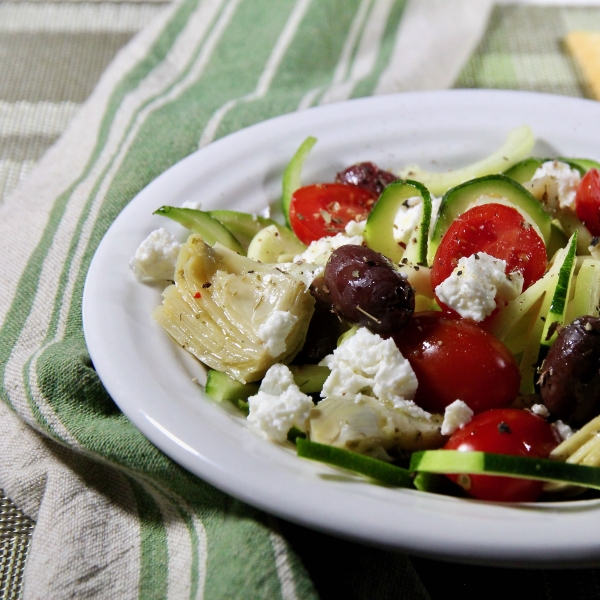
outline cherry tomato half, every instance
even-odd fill
[[[451,275],[460,258],[471,256],[478,252],[483,252],[507,262],[507,273],[518,271],[522,273],[524,278],[524,290],[540,278],[545,272],[547,260],[544,242],[532,227],[524,221],[523,216],[515,209],[505,205],[492,203],[473,207],[455,219],[442,239],[435,256],[431,274],[432,284],[434,288]]]
[[[474,417],[472,421],[454,433],[443,448],[464,451],[480,451],[501,454],[543,458],[547,458],[559,442],[552,428],[544,419],[528,411],[517,409],[498,409],[484,412]],[[482,500],[505,502],[534,502],[542,492],[543,482],[516,478],[484,475],[448,475],[448,477],[463,487],[470,496]]]
[[[307,245],[326,236],[332,236],[344,231],[346,224],[352,220],[365,220],[375,202],[373,196],[366,190],[353,185],[333,183],[324,183],[299,188],[292,196],[289,215],[291,227],[299,239]]]
[[[463,400],[476,414],[489,409],[509,406],[517,396],[520,385],[520,369],[513,355],[504,344],[469,320],[464,320],[452,315],[432,311],[415,313],[407,327],[394,336],[394,341],[415,372],[418,382],[415,402],[429,412],[443,413],[446,406],[458,399]]]
[[[575,202],[575,208],[577,216],[587,228],[593,236],[600,236],[600,172],[596,169],[592,169],[584,175],[577,190]]]

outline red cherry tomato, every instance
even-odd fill
[[[558,440],[552,428],[544,419],[525,410],[513,409],[498,409],[484,412],[474,417],[472,421],[454,433],[444,447],[446,449],[464,451],[480,451],[501,454],[543,458],[547,458],[552,450],[557,446]],[[534,502],[542,492],[543,482],[539,481],[506,477],[479,475],[448,475],[448,477],[463,487],[470,496],[482,500],[505,502]]]
[[[292,196],[289,214],[290,224],[294,232],[301,241],[306,244],[326,236],[332,236],[343,231],[347,223],[352,220],[365,220],[375,202],[373,197],[367,190],[351,185],[332,183],[324,183],[299,188]]]
[[[575,208],[577,216],[587,228],[593,236],[600,236],[600,172],[596,169],[591,169],[583,177],[577,190],[575,202]]]
[[[446,406],[458,399],[463,400],[476,414],[489,409],[509,406],[517,396],[520,385],[520,370],[514,357],[504,344],[472,322],[443,312],[416,312],[406,328],[394,336],[395,343],[410,363],[418,380],[415,402],[429,412],[443,413]]]
[[[473,207],[458,217],[452,224],[442,239],[435,256],[431,274],[432,284],[434,288],[451,275],[460,258],[471,256],[478,252],[483,252],[507,262],[507,273],[518,271],[522,273],[524,278],[524,290],[541,277],[546,270],[547,258],[544,242],[531,226],[525,222],[522,215],[515,209],[505,205],[491,203]]]

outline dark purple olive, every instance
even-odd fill
[[[330,295],[335,312],[343,319],[366,327],[373,332],[385,336],[389,336],[403,329],[409,322],[414,311],[415,298],[414,290],[407,280],[394,266],[389,260],[382,255],[366,247],[357,245],[345,245],[333,251],[324,270],[324,288]]]
[[[311,285],[310,292],[315,299],[315,309],[308,328],[305,344],[299,353],[294,359],[294,364],[316,364],[336,349],[338,339],[348,328],[334,312],[330,296],[330,294],[323,289],[324,277],[317,277]]]
[[[370,162],[362,162],[354,165],[338,173],[335,180],[336,183],[342,183],[354,185],[362,188],[370,192],[374,198],[378,198],[384,188],[392,182],[399,178],[393,173],[379,169],[376,165]]]
[[[540,392],[544,403],[551,415],[566,422],[573,427],[579,427],[600,413],[600,319],[589,316],[582,316],[561,330],[543,362],[540,378]]]

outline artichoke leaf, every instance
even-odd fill
[[[210,368],[227,373],[231,377],[243,383],[260,380],[272,364],[290,362],[304,344],[309,323],[314,311],[314,299],[310,293],[306,278],[281,271],[274,265],[262,264],[240,255],[219,244],[209,247],[199,234],[192,234],[181,248],[176,265],[175,280],[163,293],[163,304],[155,309],[153,316],[178,343]],[[295,318],[285,339],[285,350],[273,357],[266,342],[259,335],[259,329],[274,311],[287,311]]]
[[[380,459],[389,461],[392,457],[419,450],[440,448],[447,438],[441,434],[442,416],[434,414],[426,416],[417,415],[371,396],[361,395],[356,401],[340,396],[330,396],[319,403],[309,414],[309,433],[311,441],[343,448]]]

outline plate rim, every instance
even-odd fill
[[[386,535],[385,529],[371,519],[365,519],[364,525],[373,527],[371,534],[362,527],[346,528],[343,518],[329,520],[322,513],[313,518],[303,513],[294,512],[291,505],[283,506],[280,499],[262,494],[252,484],[240,490],[238,477],[229,477],[226,466],[215,461],[214,457],[203,455],[157,421],[151,410],[130,400],[128,386],[113,379],[98,338],[103,326],[99,321],[97,307],[100,274],[116,237],[122,234],[120,226],[155,194],[162,194],[170,189],[172,182],[209,157],[227,154],[233,147],[249,145],[258,137],[268,139],[281,130],[298,129],[310,123],[339,119],[341,113],[357,115],[376,108],[381,113],[400,107],[437,106],[461,104],[468,106],[515,104],[539,103],[550,108],[569,106],[586,107],[584,111],[595,110],[600,117],[600,109],[590,100],[530,92],[503,90],[447,90],[430,92],[418,92],[361,98],[279,116],[231,134],[192,154],[175,164],[147,186],[131,201],[108,229],[93,258],[85,281],[82,308],[84,333],[89,352],[101,380],[121,410],[148,439],[179,464],[223,491],[265,511],[296,523],[343,537],[396,550],[462,562],[516,566],[581,566],[585,564],[597,564],[600,560],[600,544],[578,543],[574,540],[564,541],[560,548],[542,548],[536,543],[521,545],[517,550],[495,538],[495,546],[472,539],[457,543],[444,534],[445,548],[434,547],[433,540],[439,545],[439,536],[418,537],[414,529],[399,529],[407,535],[402,539],[395,538],[398,528]],[[480,509],[488,503],[436,496],[432,502],[422,497],[434,495],[410,490],[396,490],[408,511],[428,511],[458,502],[470,508],[467,520],[495,513],[515,517],[520,526],[522,512],[532,510],[531,505],[503,505],[497,510]],[[389,490],[358,481],[343,481],[346,493],[368,498],[379,506],[385,506],[396,494],[388,494]],[[317,472],[330,477],[340,472],[315,462],[315,467],[294,474],[295,485],[302,485],[311,493],[322,488],[304,479]],[[570,508],[571,503],[560,503],[567,515],[584,510],[592,510],[600,519],[600,501],[577,501],[575,508]],[[535,504],[533,511],[551,516],[556,508]],[[341,495],[339,482],[326,481],[337,497]],[[255,443],[250,443],[254,452],[258,443],[271,444],[257,437]],[[266,452],[266,460],[275,460],[272,452]],[[451,532],[457,529],[443,521]],[[492,527],[496,536],[503,533]]]

